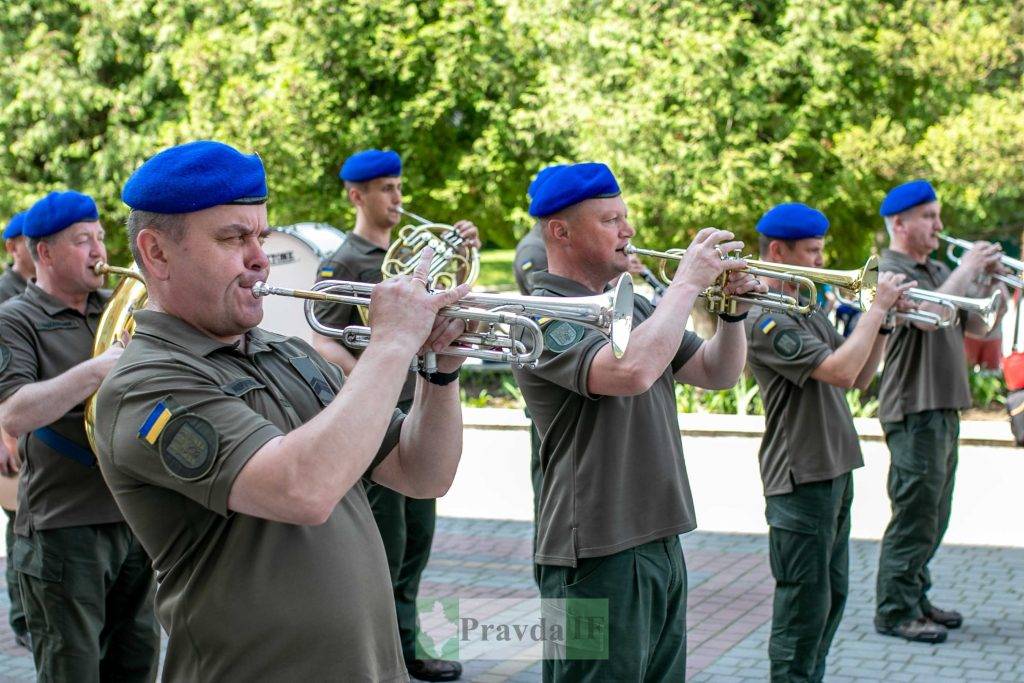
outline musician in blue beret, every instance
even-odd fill
[[[28,281],[35,277],[35,265],[28,249],[27,239],[23,234],[23,228],[26,212],[22,211],[13,216],[3,230],[3,238],[6,252],[12,257],[4,272],[0,277],[0,303],[24,291]]]
[[[16,537],[9,559],[18,576],[34,661],[41,678],[52,680],[98,681],[107,678],[128,681],[153,681],[157,671],[161,643],[153,609],[152,592],[155,582],[150,560],[127,523],[98,467],[84,425],[84,403],[99,387],[124,350],[117,345],[94,357],[95,334],[109,296],[94,266],[107,260],[103,228],[94,198],[73,189],[48,193],[26,212],[21,229],[35,267],[35,280],[27,283],[23,292],[0,306],[0,428],[18,440],[19,455],[28,474],[19,481],[19,506],[13,526]]]
[[[339,173],[348,201],[355,209],[355,224],[342,245],[321,263],[318,280],[336,279],[372,283],[380,283],[385,255],[402,220],[403,191],[401,158],[396,151],[369,149],[352,154],[344,162]],[[436,519],[435,499],[420,499],[407,497],[385,486],[369,485],[366,494],[382,536],[390,568],[402,651],[410,676],[420,680],[454,680],[462,676],[459,662],[417,658],[416,653],[416,599],[421,576],[428,562]],[[323,356],[351,373],[360,357],[359,351],[346,348],[339,340],[314,333],[314,346]],[[338,304],[321,304],[316,307],[317,317],[326,324],[339,327],[363,324],[358,307]],[[453,226],[465,241],[462,252],[469,246],[480,248],[479,229],[469,220],[456,220]],[[399,398],[398,409],[409,411],[415,393],[416,375],[410,372]],[[407,220],[415,225],[420,221],[410,214]]]
[[[3,231],[4,246],[11,259],[0,278],[0,303],[12,298],[23,292],[28,282],[35,277],[35,264],[28,250],[27,240],[22,233],[25,211],[13,215]],[[17,574],[12,561],[7,561],[6,566],[6,576],[10,608],[8,614],[9,623],[18,645],[30,649],[27,626]],[[21,464],[17,442],[6,435],[0,435],[0,476],[14,477],[20,472]],[[12,558],[15,538],[14,529],[15,511],[4,508],[4,512],[7,516],[6,539],[7,557]]]
[[[772,681],[823,681],[829,649],[843,614],[848,591],[850,512],[853,496],[852,471],[864,464],[846,393],[850,388],[866,389],[876,373],[893,323],[889,315],[897,309],[902,292],[914,285],[903,276],[885,272],[879,277],[874,298],[847,339],[838,333],[823,311],[816,309],[807,314],[755,307],[746,322],[747,358],[764,403],[766,424],[759,455],[769,535],[770,562],[776,583],[768,651]],[[781,203],[766,211],[757,224],[761,260],[790,266],[820,268],[824,266],[824,244],[830,225],[824,213],[803,203]],[[773,287],[798,299],[803,293],[783,281],[769,280]]]
[[[512,369],[540,434],[543,475],[537,509],[536,575],[544,598],[593,598],[608,628],[596,634],[575,634],[561,649],[555,643],[544,662],[543,680],[685,680],[686,568],[678,536],[695,528],[696,523],[679,434],[674,385],[677,381],[712,389],[733,386],[745,361],[744,303],[722,315],[716,334],[706,342],[685,327],[700,294],[725,273],[728,294],[767,291],[763,285],[742,270],[743,261],[726,257],[743,246],[730,231],[707,228],[697,233],[657,309],[644,297],[631,295],[628,246],[635,233],[619,183],[610,168],[602,163],[576,163],[553,169],[535,188],[528,212],[540,222],[548,256],[548,270],[532,276],[533,295],[556,298],[600,295],[614,278],[628,288],[633,328],[625,353],[617,355],[608,339],[599,332],[570,321],[548,321],[543,325],[545,349],[536,368]],[[600,615],[583,613],[582,620]]]
[[[351,680],[394,681],[409,679],[396,624],[395,597],[386,553],[364,489],[370,480],[410,498],[434,499],[449,488],[461,454],[462,423],[458,378],[462,358],[439,354],[436,371],[416,378],[416,399],[407,413],[394,410],[411,361],[425,345],[440,351],[466,330],[463,323],[436,313],[468,293],[467,285],[439,293],[427,291],[428,258],[411,273],[375,286],[371,302],[373,337],[354,368],[345,376],[304,341],[262,330],[261,283],[273,277],[262,242],[269,232],[267,176],[258,156],[209,139],[168,148],[144,162],[126,182],[121,196],[130,207],[129,243],[147,283],[148,307],[134,312],[135,335],[95,400],[99,465],[161,577],[156,599],[162,624],[169,636],[163,676],[174,681]]]
[[[891,456],[888,486],[892,515],[881,544],[877,582],[875,625],[877,632],[919,642],[938,643],[946,640],[949,630],[961,627],[964,616],[956,610],[939,608],[928,600],[931,578],[928,566],[948,527],[958,454],[959,411],[972,406],[964,344],[965,336],[984,338],[990,329],[979,315],[962,311],[959,323],[936,331],[917,324],[899,325],[886,350],[879,395],[879,416]],[[1001,271],[999,245],[977,241],[954,270],[930,254],[939,247],[942,230],[941,205],[934,187],[925,179],[917,179],[896,186],[887,193],[879,208],[889,239],[889,247],[881,253],[880,268],[883,272],[901,273],[918,282],[917,287],[957,296],[988,296],[1002,285],[992,279],[992,274]],[[943,312],[933,304],[921,304],[921,309]]]

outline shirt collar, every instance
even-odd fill
[[[591,296],[597,293],[592,291],[586,286],[576,281],[544,271],[538,271],[531,275],[530,281],[534,291],[542,289],[558,296]]]
[[[180,318],[163,312],[150,310],[135,311],[136,333],[154,337],[180,347],[198,355],[205,357],[219,350],[234,351],[238,349],[238,342],[229,343],[218,340],[202,332]],[[245,355],[253,356],[258,353],[272,350],[268,342],[277,341],[282,337],[255,327],[246,334]]]
[[[44,310],[49,316],[54,316],[66,310],[76,313],[79,312],[40,288],[34,280],[27,283],[24,292],[24,296]],[[101,312],[106,302],[106,297],[102,296],[99,291],[93,291],[87,296],[86,315]]]
[[[905,253],[890,249],[883,249],[883,256],[913,267],[919,267],[928,269],[931,265],[931,259],[927,258],[923,263],[917,261]]]
[[[386,253],[386,250],[371,242],[353,231],[348,233],[346,240],[346,244],[350,243],[352,248],[358,252],[367,255],[377,252]]]

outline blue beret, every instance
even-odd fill
[[[401,175],[402,171],[401,159],[397,152],[370,149],[355,153],[346,159],[341,168],[339,176],[342,180],[352,182],[363,182],[382,177],[396,177]]]
[[[535,196],[537,189],[550,178],[551,174],[555,171],[564,167],[563,163],[562,164],[550,165],[540,170],[533,179],[528,187],[527,194],[531,199]]]
[[[769,209],[758,222],[756,226],[757,232],[770,238],[788,240],[822,237],[826,234],[829,228],[829,222],[823,213],[802,203],[783,203]]]
[[[99,220],[98,210],[94,201],[90,196],[74,191],[52,192],[35,203],[26,213],[22,227],[23,235],[30,238],[41,238],[57,233],[78,222]]]
[[[928,181],[922,179],[918,179],[900,185],[889,191],[880,206],[879,214],[884,217],[895,215],[920,204],[935,201],[937,197],[934,189]]]
[[[22,235],[23,224],[26,212],[23,211],[16,214],[12,217],[3,231],[2,238],[5,239],[12,239]]]
[[[620,195],[621,191],[612,172],[604,163],[579,163],[555,168],[549,172],[541,183],[535,183],[534,193],[529,209],[529,214],[534,217],[548,216],[588,199],[613,197]]]
[[[225,204],[260,204],[266,202],[268,194],[263,163],[257,154],[245,155],[229,145],[217,141],[201,140],[178,145],[164,150],[150,158],[132,174],[124,186],[121,196],[124,203],[133,209],[164,214],[190,213]]]

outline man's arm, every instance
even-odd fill
[[[888,313],[896,304],[905,291],[917,283],[913,281],[906,282],[903,274],[884,272],[879,274],[875,298],[869,310],[862,314],[850,336],[811,373],[812,379],[846,389],[867,387],[877,369],[884,348],[885,338],[877,334]]]
[[[13,437],[17,438],[24,434],[54,422],[81,403],[96,391],[123,351],[123,347],[115,345],[98,357],[82,362],[56,377],[23,385],[0,404],[0,427]]]
[[[437,349],[445,347],[464,330],[461,320],[444,319],[435,325],[437,311],[460,300],[470,290],[465,286],[431,294],[423,287],[432,254],[427,250],[414,276],[394,278],[374,287],[371,306],[379,333],[369,345],[337,396],[322,412],[301,427],[267,442],[248,460],[233,483],[228,499],[228,509],[254,516],[296,524],[323,524],[346,493],[367,471],[381,447],[408,370],[408,361],[426,343]],[[439,362],[439,369],[446,369],[452,361]],[[418,481],[407,490],[421,490]],[[429,484],[421,489],[434,490]]]
[[[700,347],[691,359],[684,364],[675,374],[675,379],[679,382],[696,386],[706,389],[725,389],[734,385],[744,367],[746,355],[746,336],[742,322],[731,323],[720,319],[715,335]]]
[[[596,353],[590,367],[587,380],[587,392],[593,395],[627,396],[640,394],[648,390],[671,363],[682,342],[686,324],[695,301],[702,291],[725,270],[735,270],[743,267],[743,262],[736,260],[723,261],[716,246],[724,253],[729,253],[742,247],[742,243],[733,241],[733,233],[707,228],[698,232],[679,265],[675,276],[651,317],[632,330],[626,351],[622,358],[615,358],[609,343]]]
[[[443,496],[450,486],[461,458],[463,429],[458,381],[442,387],[427,382],[421,378],[417,383],[416,394],[412,409],[403,424],[399,443],[373,471],[372,480],[405,495],[416,498],[435,498]]]

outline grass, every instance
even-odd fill
[[[476,284],[477,288],[490,290],[497,289],[516,289],[513,271],[514,250],[510,249],[502,250],[492,250],[484,250],[480,256],[480,273]]]

